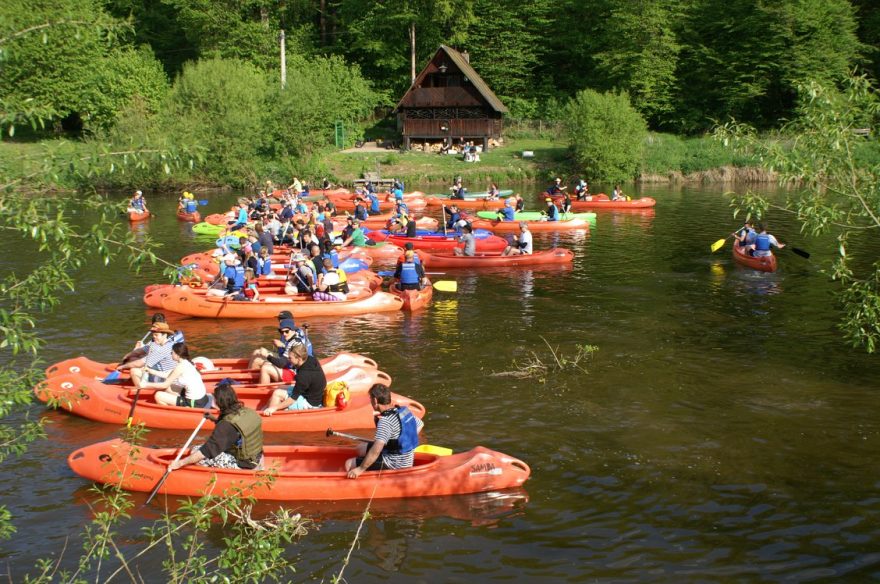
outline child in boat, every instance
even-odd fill
[[[163,381],[157,382],[142,381],[140,388],[153,388],[160,389],[154,395],[155,402],[162,405],[198,408],[203,408],[207,406],[210,400],[200,373],[192,362],[186,345],[183,341],[172,345],[172,358],[176,362],[175,366]],[[148,367],[144,371],[152,375],[160,372],[155,371]]]

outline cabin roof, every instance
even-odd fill
[[[499,113],[507,113],[508,109],[504,105],[474,69],[463,55],[456,50],[446,45],[440,45],[438,50],[417,76],[410,87],[397,104],[395,111],[400,109],[408,95],[418,87],[426,75],[430,64],[436,59],[438,54],[444,53],[462,74],[467,77],[471,84],[493,110]]]

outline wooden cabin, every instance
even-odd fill
[[[403,147],[408,150],[412,142],[421,140],[451,144],[462,140],[482,144],[483,151],[488,151],[490,138],[501,138],[503,115],[509,111],[471,66],[467,52],[462,53],[442,44],[426,67],[420,72],[409,89],[399,102],[395,110],[403,140]]]

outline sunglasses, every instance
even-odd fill
[[[291,329],[279,329],[279,332],[283,334],[285,334],[293,332]]]

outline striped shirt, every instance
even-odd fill
[[[172,356],[173,343],[170,338],[163,346],[151,341],[147,345],[147,354],[145,360],[146,367],[160,371],[170,371],[177,365]]]
[[[401,425],[398,415],[385,415],[379,417],[375,437],[375,441],[381,441],[388,445],[389,440],[399,439],[401,432]],[[413,463],[414,455],[412,451],[405,454],[390,454],[383,451],[382,457],[385,467],[392,469],[399,469],[412,467]],[[420,419],[416,418],[418,429],[420,432],[424,424]]]

